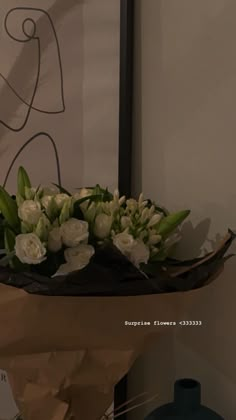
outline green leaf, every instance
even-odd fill
[[[108,201],[112,201],[113,197],[113,195],[108,189],[108,188],[105,189],[99,186],[101,185],[98,184],[94,187],[85,187],[85,189],[94,191],[93,192],[93,195],[99,195],[100,198],[101,196],[101,201],[105,202]],[[79,190],[83,189],[81,187],[79,187],[81,188],[75,188]]]
[[[18,193],[16,195],[16,202],[18,207],[24,202],[24,198]]]
[[[10,229],[6,227],[5,229],[4,236],[4,241],[5,249],[7,253],[7,254],[12,252],[14,250],[15,244],[15,238],[16,236],[14,232]]]
[[[184,210],[179,212],[171,214],[165,217],[160,221],[156,230],[158,234],[159,234],[164,238],[165,238],[171,233],[187,218],[190,213],[190,210]]]
[[[49,229],[49,225],[50,226],[47,222],[48,219],[47,218],[44,214],[43,216],[41,216],[34,231],[35,234],[39,237],[42,242],[47,241]]]
[[[79,220],[84,220],[84,216],[79,204],[78,201],[74,203],[73,210],[73,217]]]
[[[107,190],[102,190],[103,196],[103,201],[105,202],[109,202],[113,200],[113,194],[109,192],[108,188],[105,189]]]
[[[5,228],[4,235],[4,243],[6,252],[8,259],[6,258],[2,261],[3,265],[6,261],[12,269],[13,268],[14,268],[13,262],[13,258],[15,255],[14,246],[15,248],[15,236],[14,232],[10,229],[9,228]]]
[[[30,224],[26,222],[22,221],[21,224],[21,233],[24,234],[31,233],[33,230],[33,226]]]
[[[3,266],[9,265],[12,269],[14,269],[18,271],[23,271],[26,266],[27,265],[21,263],[21,261],[16,257],[15,252],[15,240],[16,236],[14,232],[10,229],[6,227],[5,229],[4,236],[4,241],[6,253],[6,257],[2,258],[0,261],[0,265]]]
[[[30,188],[31,188],[31,183],[28,175],[25,169],[21,166],[22,167],[19,167],[17,178],[17,194],[25,198],[25,187]]]
[[[51,222],[58,216],[58,208],[55,201],[54,197],[53,196],[49,203],[48,207],[46,211],[47,216]]]
[[[2,258],[0,260],[0,265],[1,267],[5,267],[9,265],[13,268],[13,264],[12,261],[15,256],[15,251],[12,251],[12,252],[8,254]]]
[[[70,196],[73,195],[71,193],[66,190],[66,189],[59,185],[55,183],[53,183],[51,184],[55,186],[59,189],[60,193],[66,194]]]
[[[12,226],[13,230],[19,226],[18,209],[16,201],[10,196],[4,188],[0,186],[0,210],[5,219],[11,228]]]
[[[169,214],[168,210],[162,207],[155,205],[155,208],[158,213],[160,213],[164,214],[164,215],[166,218]]]
[[[61,225],[69,219],[71,214],[71,200],[67,200],[64,204],[59,217],[59,224]]]

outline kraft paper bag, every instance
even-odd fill
[[[7,373],[16,404],[24,420],[100,420],[113,400],[114,387],[129,370],[138,356],[163,334],[168,333],[179,325],[180,320],[187,319],[188,311],[195,297],[200,298],[206,288],[212,287],[212,282],[222,270],[226,259],[225,254],[235,237],[230,232],[218,249],[204,258],[188,262],[168,261],[169,267],[163,263],[158,275],[149,279],[137,270],[122,256],[118,254],[114,257],[122,275],[119,284],[128,282],[128,291],[133,287],[133,295],[125,296],[71,296],[55,296],[65,288],[65,280],[68,288],[75,292],[75,273],[66,279],[59,280],[56,289],[54,279],[50,279],[51,289],[46,287],[49,282],[31,274],[19,274],[3,268],[0,273],[0,368]],[[136,294],[135,274],[139,283],[145,282],[149,294]],[[88,284],[82,275],[77,273],[77,283],[81,281],[86,289]],[[94,278],[97,282],[97,295],[99,290],[100,279],[94,271]],[[112,256],[106,270],[114,270]],[[100,281],[108,295],[107,283]],[[169,321],[177,325],[160,325]],[[95,260],[96,266],[99,274],[99,260]],[[186,281],[190,287],[196,290],[187,290]],[[164,291],[164,280],[167,290],[173,291]],[[91,276],[90,268],[86,273]],[[160,291],[155,293],[155,286]],[[205,287],[201,287],[203,279]]]

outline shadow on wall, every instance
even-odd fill
[[[190,221],[184,223],[181,229],[181,234],[182,238],[176,249],[175,254],[176,257],[179,258],[189,259],[198,257],[201,254],[209,232],[211,224],[210,218],[207,218],[199,223],[194,227],[192,222]],[[213,241],[215,247],[215,241]]]
[[[223,272],[215,282],[205,288],[203,293],[197,297],[192,306],[188,312],[188,320],[202,320],[202,327],[196,327],[182,328],[177,331],[177,340],[186,351],[193,352],[199,360],[199,370],[203,364],[208,363],[217,378],[213,386],[208,370],[204,375],[207,383],[208,380],[211,390],[217,392],[222,386],[222,376],[227,387],[230,383],[236,390],[236,370],[235,355],[236,347],[234,318],[235,320],[235,306],[236,286],[235,277],[236,257],[227,262]],[[212,401],[206,401],[211,399],[207,390],[203,395],[206,402],[210,404],[214,403],[216,408],[225,415],[225,405],[227,400],[227,396],[221,395],[221,399],[217,400],[212,395]],[[191,376],[196,373],[196,365],[190,361],[195,359],[189,354],[189,360],[187,372],[184,367],[181,355],[178,353],[180,361],[178,364],[178,371],[180,372],[183,365],[183,373]],[[230,411],[229,416],[224,418],[234,419],[233,415],[236,411],[236,402],[234,397]]]

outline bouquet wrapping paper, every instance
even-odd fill
[[[149,291],[147,295],[135,295],[135,283],[131,276],[126,282],[133,282],[134,296],[46,296],[44,291],[39,295],[32,289],[30,294],[24,288],[29,286],[13,287],[18,275],[21,284],[23,274],[14,274],[5,269],[0,272],[0,367],[7,372],[16,402],[23,420],[100,420],[112,401],[114,388],[118,381],[127,373],[137,357],[164,333],[169,333],[174,326],[155,325],[153,321],[180,321],[187,318],[188,309],[195,298],[204,293],[204,287],[200,287],[203,279],[205,287],[213,287],[213,281],[223,269],[225,254],[234,238],[230,232],[217,250],[204,258],[182,264],[172,261],[172,268],[165,273],[166,279],[176,285],[175,293]],[[135,326],[125,325],[125,321],[149,321],[150,325],[139,325]],[[148,281],[137,269],[137,281],[139,276],[146,280],[148,289]],[[151,281],[158,284],[159,275]],[[185,282],[190,282],[188,287],[196,290],[189,290]],[[82,271],[78,275],[78,284],[81,275]],[[125,257],[119,256],[123,259],[125,264]],[[70,280],[70,276],[64,281]]]

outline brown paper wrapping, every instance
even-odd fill
[[[199,302],[214,285],[213,281],[221,272],[226,259],[224,256],[235,236],[230,232],[216,251],[199,260],[190,263],[178,264],[169,271],[173,282],[179,282],[186,287],[186,282],[191,281],[192,272],[198,280],[204,277],[205,286],[191,291],[133,296],[101,297],[65,297],[28,294],[22,289],[0,284],[0,368],[7,371],[15,399],[24,420],[100,420],[113,400],[114,387],[128,371],[138,356],[163,334],[168,333],[175,328],[181,328],[179,321],[188,319],[188,309],[191,308],[195,299]],[[150,322],[150,325],[139,325],[135,326],[125,325],[125,321],[134,322]],[[155,325],[154,321],[176,322],[176,325]],[[183,280],[177,274],[186,272],[191,275]]]
[[[139,354],[161,335],[170,331],[174,326],[154,326],[153,321],[179,321],[185,318],[187,309],[196,295],[204,293],[204,287],[193,291],[130,297],[50,297],[31,295],[16,288],[0,285],[0,367],[7,371],[16,401],[25,420],[64,420],[68,419],[85,420],[99,420],[112,402],[114,387],[124,374],[126,374]],[[150,321],[151,326],[125,326],[125,321]]]

